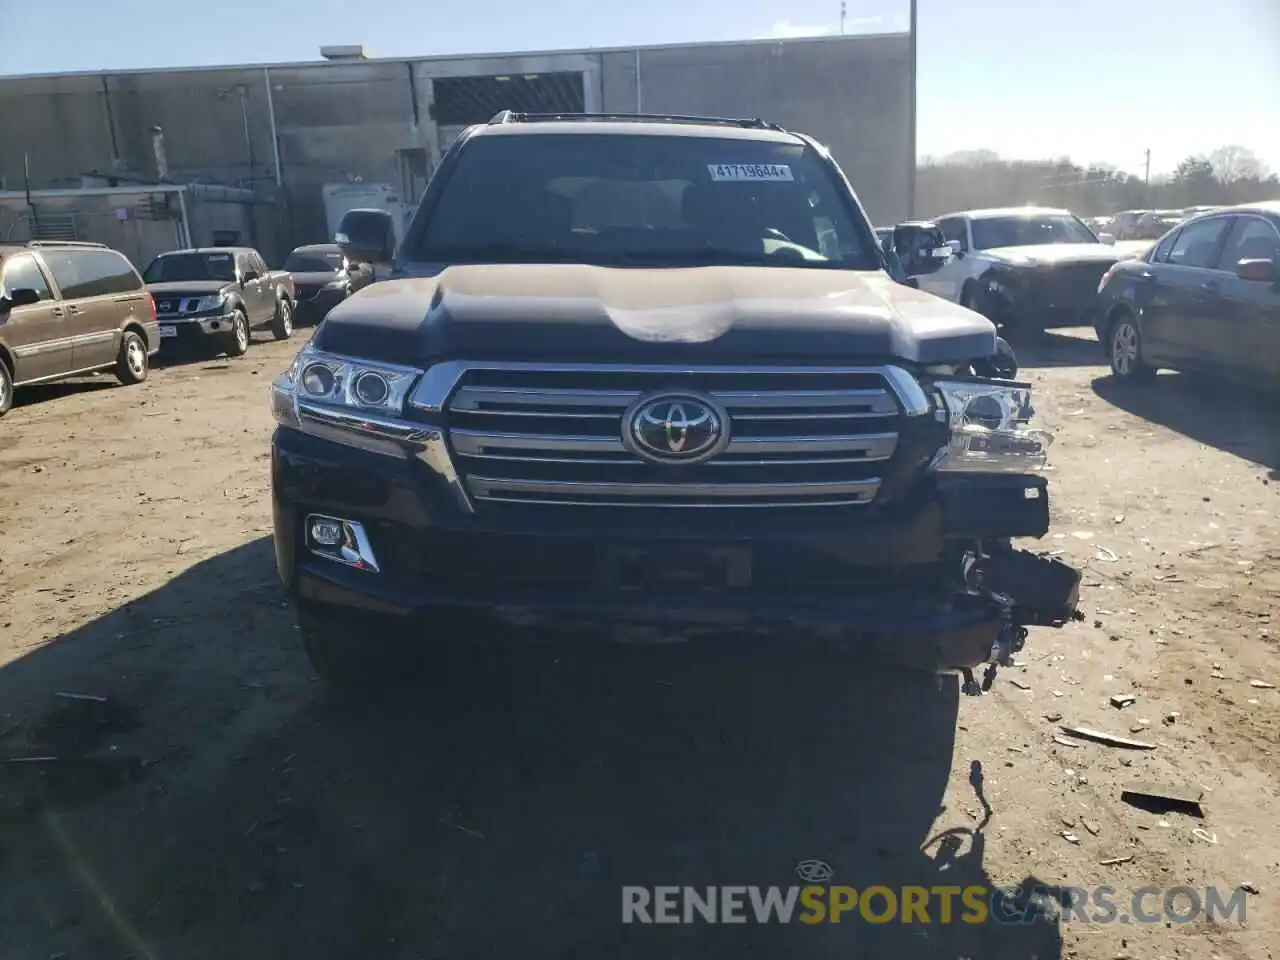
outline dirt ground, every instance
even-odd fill
[[[305,330],[287,344],[257,342],[245,358],[168,365],[139,387],[121,388],[106,376],[24,392],[0,433],[0,958],[202,958],[683,957],[1270,958],[1280,945],[1280,691],[1251,682],[1279,685],[1280,435],[1267,403],[1171,373],[1149,386],[1122,388],[1106,376],[1091,336],[1071,331],[1024,358],[1044,422],[1057,431],[1052,474],[1053,532],[1039,545],[1085,567],[1084,622],[1032,633],[1019,668],[1003,673],[985,698],[960,698],[954,685],[821,663],[704,663],[662,647],[605,658],[531,659],[500,672],[459,676],[440,700],[349,716],[328,706],[306,663],[275,577],[270,544],[267,384],[301,345]],[[1140,887],[1250,888],[1246,921],[890,925],[622,926],[622,885],[794,885],[798,860],[825,860],[838,884],[1114,886],[1120,914]],[[1129,781],[1203,790],[1204,817],[1140,809],[1120,800]],[[1121,749],[1062,736],[1061,724],[1086,725],[1152,743],[1154,750]],[[1120,710],[1109,699],[1125,692],[1137,700]]]

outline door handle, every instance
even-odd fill
[[[1144,271],[1139,274],[1141,279],[1145,280],[1149,280],[1154,279],[1154,273],[1150,271]]]
[[[75,305],[68,305],[67,309],[69,313],[73,314],[77,314],[80,312],[80,308]]]
[[[52,316],[60,318],[64,315],[63,309],[59,307],[54,307],[51,311]]]
[[[1217,293],[1220,289],[1220,285],[1219,281],[1210,279],[1201,284],[1201,289],[1207,292]]]

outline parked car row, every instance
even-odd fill
[[[1230,207],[1207,207],[1189,218],[1176,220],[1138,255],[1119,253],[1108,235],[1099,235],[1068,211],[1036,208],[972,211],[877,230],[891,271],[900,270],[918,288],[975,310],[994,322],[1009,337],[1033,335],[1055,327],[1093,325],[1116,376],[1140,381],[1165,368],[1249,376],[1254,383],[1280,385],[1280,201]]]
[[[318,323],[331,308],[373,279],[368,268],[351,264],[334,244],[302,246],[291,253],[283,270],[270,270],[257,250],[243,246],[178,250],[160,254],[140,273],[125,255],[100,243],[33,241],[22,244],[0,244],[0,416],[12,406],[15,388],[110,369],[125,385],[145,381],[151,360],[159,351],[184,347],[238,357],[249,350],[252,329],[267,328],[276,339],[291,338],[296,318]]]

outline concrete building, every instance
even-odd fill
[[[912,75],[909,37],[897,34],[655,47],[393,60],[352,59],[273,65],[0,78],[0,111],[7,135],[0,139],[0,191],[78,187],[85,175],[186,183],[217,183],[252,191],[261,203],[274,203],[281,225],[277,242],[259,241],[267,258],[278,261],[290,245],[327,239],[324,186],[355,181],[389,184],[408,201],[416,199],[439,158],[460,130],[505,108],[534,111],[600,111],[761,117],[810,134],[832,148],[877,224],[906,218],[914,166],[909,154]]]

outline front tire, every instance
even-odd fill
[[[149,366],[146,346],[142,338],[136,332],[126,331],[122,339],[120,350],[116,363],[115,374],[118,380],[125,385],[134,385],[142,382],[147,378]]]
[[[232,330],[228,337],[225,350],[230,357],[242,356],[248,351],[250,340],[250,331],[246,314],[237,308],[233,315],[232,324]]]
[[[1135,317],[1127,311],[1122,311],[1115,315],[1109,328],[1108,345],[1108,352],[1112,374],[1122,380],[1133,382],[1150,381],[1156,374],[1158,370],[1145,362],[1141,331]]]
[[[0,358],[0,416],[4,415],[12,406],[14,394],[14,388],[13,379],[8,367],[4,360]]]
[[[276,309],[271,328],[272,334],[276,340],[288,340],[292,335],[294,327],[292,306],[287,299],[279,299],[277,303]]]

